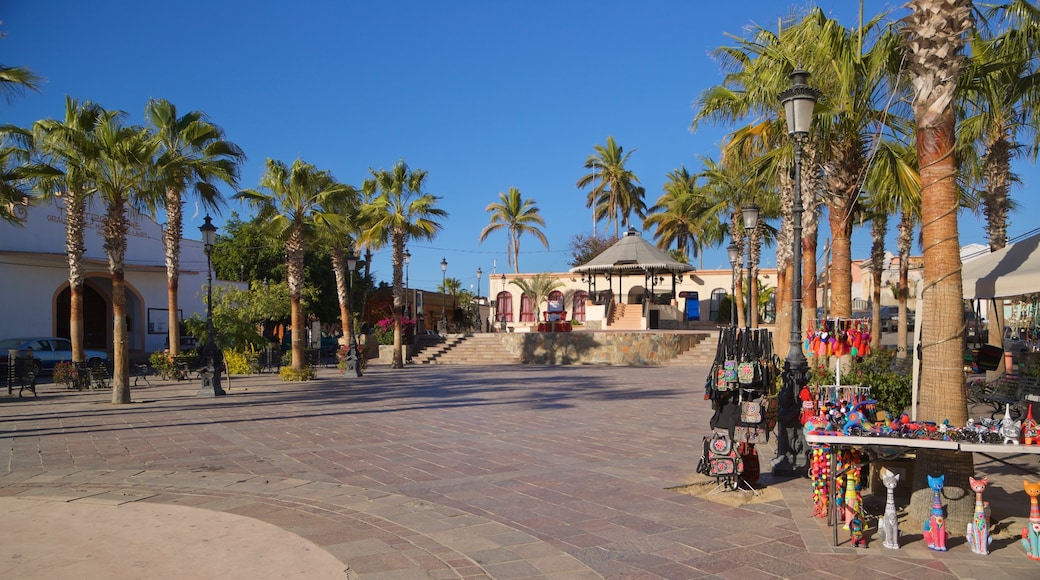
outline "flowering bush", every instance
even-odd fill
[[[377,321],[375,325],[375,332],[379,344],[384,345],[393,345],[394,321],[392,317]],[[414,336],[416,321],[408,318],[402,317],[401,321],[402,335],[404,343],[409,343]]]
[[[89,388],[89,374],[87,377],[84,386],[84,382],[74,363],[70,361],[63,361],[56,364],[53,370],[53,379],[55,383],[62,384],[69,388],[75,388],[78,390],[85,388]]]

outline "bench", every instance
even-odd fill
[[[1005,409],[1010,409],[1011,419],[1017,419],[1023,415],[1031,402],[1040,402],[1040,381],[1037,377],[1006,374],[991,383],[977,381],[969,386],[969,397],[994,408],[991,417],[995,419],[1004,415]]]

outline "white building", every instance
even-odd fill
[[[0,338],[27,336],[69,336],[70,297],[65,239],[65,211],[63,203],[59,201],[34,207],[16,207],[16,213],[22,220],[21,226],[0,220]],[[127,321],[130,352],[148,353],[164,349],[168,336],[167,280],[160,226],[146,216],[131,217],[125,262]],[[113,331],[112,288],[101,230],[104,215],[96,204],[88,209],[85,234],[84,329],[85,347],[111,352]],[[206,258],[201,241],[185,239],[181,245],[181,269],[179,287],[179,306],[181,319],[206,311],[203,296],[206,280]],[[194,234],[188,226],[185,233]]]

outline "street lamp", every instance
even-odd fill
[[[482,269],[478,266],[476,271],[477,279],[476,311],[477,315],[477,321],[476,319],[478,330],[483,331],[485,323],[481,311],[480,290],[480,285],[482,274]]]
[[[212,273],[211,254],[214,247],[217,229],[212,223],[210,216],[206,215],[204,219],[204,224],[199,227],[202,236],[207,263],[207,342],[203,348],[202,357],[204,364],[202,372],[202,384],[197,396],[204,397],[222,396],[226,394],[221,385],[221,368],[223,364],[223,357],[221,351],[215,344],[212,308]]]
[[[747,271],[748,277],[746,319],[745,328],[751,328],[752,324],[752,316],[754,311],[753,288],[753,278],[751,248],[751,240],[753,232],[757,229],[760,211],[759,207],[753,203],[746,206],[742,209],[742,215],[744,224],[747,250]]]
[[[737,322],[737,315],[735,295],[735,283],[737,267],[741,259],[740,249],[735,243],[731,242],[727,249],[728,258],[731,265],[731,326],[736,326]]]
[[[440,324],[446,332],[447,327],[446,308],[446,288],[445,277],[448,264],[446,258],[442,258],[441,264],[442,274],[442,308]]]
[[[477,271],[476,269],[477,281],[477,296],[478,302],[479,304],[480,292],[480,283],[482,275],[482,269],[478,266]]]
[[[784,108],[789,135],[794,144],[795,199],[792,209],[792,257],[793,261],[790,345],[782,373],[783,388],[791,394],[785,400],[782,396],[780,404],[795,407],[799,404],[798,394],[807,381],[808,364],[802,349],[802,270],[803,266],[802,221],[803,208],[801,178],[802,150],[810,132],[814,107],[821,93],[807,85],[808,73],[800,68],[789,75],[793,86],[779,94],[779,98]],[[780,432],[777,460],[773,463],[774,473],[788,469],[797,470],[805,468],[807,461],[804,443],[800,438],[803,429],[796,421],[793,425],[784,425]]]
[[[358,258],[355,254],[349,254],[346,258],[348,270],[348,319],[347,323],[348,333],[348,351],[346,357],[346,367],[344,375],[358,377],[362,376],[361,369],[361,361],[353,323],[354,316],[353,307],[353,293],[352,288],[354,275],[355,274]]]
[[[406,248],[403,255],[406,276],[405,285],[405,316],[411,318],[409,298],[409,269],[411,254]]]

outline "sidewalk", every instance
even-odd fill
[[[703,479],[694,472],[711,410],[701,394],[705,369],[507,366],[491,368],[422,365],[399,370],[376,366],[360,379],[343,378],[335,369],[319,369],[319,381],[283,384],[275,374],[232,378],[225,398],[199,399],[194,382],[162,382],[133,390],[133,405],[112,406],[109,393],[68,391],[42,384],[39,399],[0,397],[0,518],[0,578],[356,578],[365,580],[425,578],[792,578],[796,577],[1035,578],[1040,564],[1026,558],[1015,537],[1029,513],[1021,479],[1038,480],[1036,463],[1013,457],[1010,466],[979,458],[977,469],[990,474],[990,489],[1022,507],[1022,518],[1009,523],[988,557],[972,554],[957,529],[946,554],[923,548],[919,532],[907,532],[901,550],[886,550],[875,538],[867,550],[831,545],[831,529],[809,515],[810,490],[808,480],[767,481],[782,499],[736,507],[670,490]],[[771,443],[758,446],[764,469],[772,456]]]

